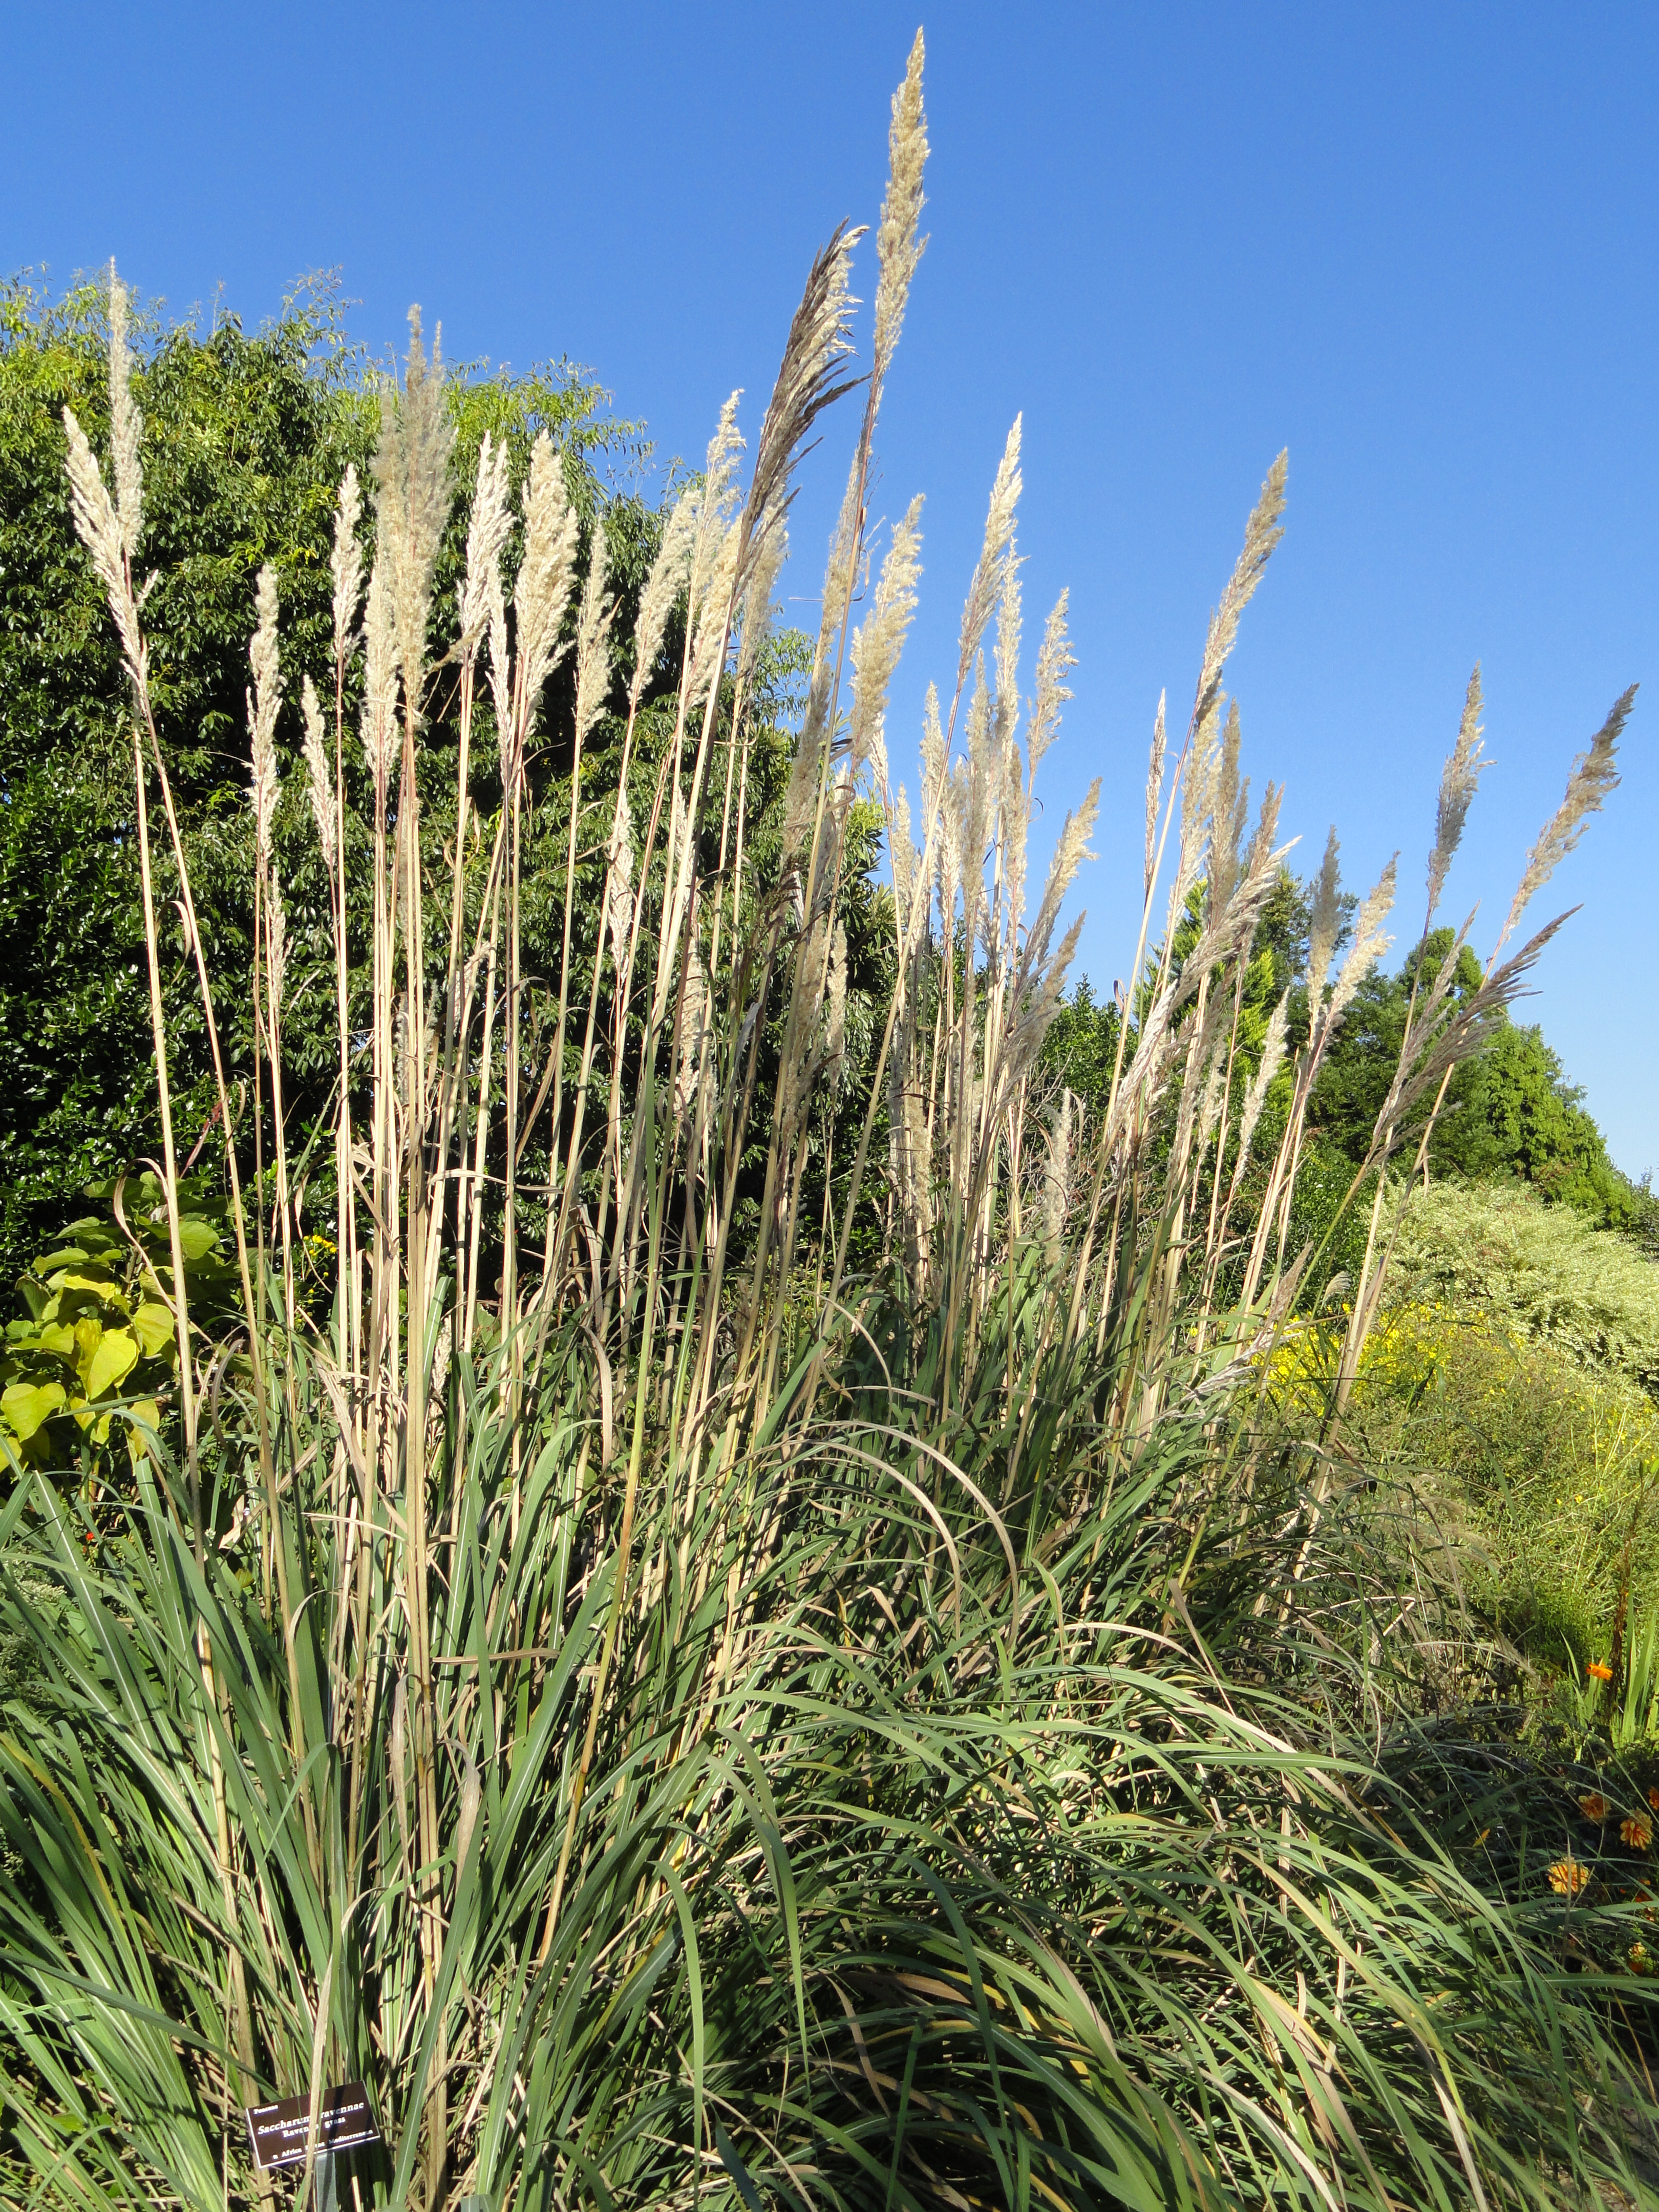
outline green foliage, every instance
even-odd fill
[[[1558,1705],[1567,1713],[1576,1755],[1603,1742],[1617,1755],[1659,1744],[1659,1612],[1650,1611],[1644,1615],[1632,1615],[1622,1640],[1623,1681],[1607,1661],[1587,1665],[1568,1641],[1563,1639],[1567,1671],[1558,1690]]]
[[[1641,1999],[1624,1967],[1629,1910],[1557,1897],[1547,1876],[1577,1815],[1402,1738],[1379,1765],[1345,1741],[1334,1757],[1292,1701],[1218,1675],[1291,1557],[1267,1534],[1283,1506],[1219,1525],[1202,1425],[1173,1424],[1117,1486],[1078,1483],[1089,1425],[1045,1420],[1028,1492],[994,1523],[975,1505],[1007,1461],[1006,1343],[994,1336],[951,1422],[926,1413],[939,1337],[919,1334],[890,1383],[859,1334],[836,1344],[839,1414],[796,1434],[787,1463],[764,1448],[677,1518],[672,1481],[641,1491],[642,1549],[665,1575],[655,1601],[628,1605],[581,1790],[575,1771],[597,1635],[612,1595],[587,1423],[566,1414],[580,1334],[550,1345],[533,1440],[493,1419],[511,1363],[452,1369],[450,1445],[433,1474],[435,1522],[455,1537],[431,1617],[441,1738],[442,1954],[425,1996],[405,1797],[401,1647],[354,1689],[352,1522],[331,1502],[326,1395],[301,1370],[297,1429],[278,1440],[294,1491],[278,1523],[198,1563],[153,1489],[92,1548],[54,1486],[33,1474],[15,1502],[0,1633],[38,1639],[41,1668],[0,1725],[0,2032],[8,2047],[8,2188],[117,2206],[216,2203],[255,2201],[228,2106],[306,2088],[319,2047],[325,2075],[368,2081],[386,2146],[353,2162],[365,2203],[407,2203],[421,2114],[443,2069],[460,2128],[444,2186],[498,2204],[659,2205],[701,2188],[712,2203],[793,2201],[809,2170],[815,2203],[928,2212],[957,2198],[1161,2208],[1322,2202],[1310,2175],[1331,2174],[1356,2208],[1462,2200],[1466,2142],[1495,2205],[1576,2203],[1598,2176],[1637,2191],[1613,2119],[1622,2066],[1599,2012]],[[273,1535],[310,1579],[291,1664],[260,1606],[252,1552]],[[227,1888],[216,1868],[219,1790],[258,1873]],[[1334,1680],[1331,1650],[1279,1638],[1281,1672]],[[1013,1337],[1030,1342],[1052,1281],[1024,1269]],[[1048,1367],[1040,1386],[1053,1414],[1096,1385]],[[1472,1849],[1507,1818],[1520,1852]],[[361,1553],[380,1599],[386,1549]],[[905,1341],[873,1313],[870,1340]]]
[[[1607,1662],[1619,1640],[1620,1615],[1632,1607],[1645,1617],[1659,1602],[1659,1410],[1630,1375],[1586,1366],[1558,1342],[1528,1339],[1478,1300],[1449,1304],[1400,1297],[1367,1340],[1345,1426],[1349,1446],[1367,1466],[1427,1486],[1464,1590],[1486,1620],[1550,1677],[1559,1672],[1565,1649],[1575,1668]],[[1310,1425],[1329,1401],[1340,1334],[1323,1322],[1301,1327],[1274,1358],[1279,1393],[1291,1392]]]
[[[1659,1273],[1632,1243],[1613,1232],[1595,1230],[1576,1208],[1547,1206],[1536,1192],[1506,1183],[1470,1186],[1437,1182],[1414,1194],[1401,1224],[1393,1267],[1396,1297],[1479,1310],[1521,1339],[1553,1346],[1575,1361],[1651,1386],[1659,1382]]]
[[[177,1375],[178,1344],[173,1309],[173,1276],[169,1227],[161,1182],[147,1171],[87,1192],[112,1200],[112,1218],[93,1214],[68,1224],[50,1250],[33,1258],[17,1286],[25,1314],[7,1324],[0,1371],[0,1438],[25,1460],[60,1466],[76,1455],[73,1429],[81,1431],[83,1455],[96,1462],[118,1415],[135,1451],[161,1426],[161,1403]],[[224,1203],[199,1184],[182,1187],[180,1238],[187,1296],[198,1328],[229,1327],[237,1305],[237,1270],[226,1249]]]
[[[1043,1043],[1042,1065],[1045,1075],[1073,1091],[1096,1117],[1103,1109],[1109,1093],[1120,1029],[1120,1012],[1115,1000],[1097,1005],[1089,977],[1082,975],[1059,1008]]]
[[[1457,1067],[1429,1146],[1431,1173],[1482,1181],[1517,1179],[1577,1209],[1601,1225],[1631,1227],[1643,1213],[1643,1196],[1613,1164],[1600,1131],[1538,1028],[1517,1024],[1501,1018],[1483,1051]],[[1376,968],[1364,981],[1338,1032],[1315,1089],[1312,1117],[1326,1140],[1356,1163],[1364,1158],[1399,1054],[1413,984],[1420,964],[1432,972],[1451,947],[1453,933],[1438,929],[1392,976]],[[1481,983],[1480,965],[1467,945],[1460,954],[1455,990],[1466,1001]]]
[[[1559,1666],[1564,1639],[1583,1664],[1607,1660],[1623,1597],[1644,1609],[1659,1603],[1659,1420],[1650,1401],[1628,1385],[1588,1375],[1543,1346],[1516,1346],[1474,1323],[1460,1329],[1412,1428],[1410,1448],[1450,1479],[1475,1540],[1470,1570],[1472,1591],[1499,1627],[1549,1674]]]
[[[133,816],[132,717],[100,591],[70,525],[62,409],[70,406],[95,443],[107,436],[106,295],[89,285],[54,303],[15,281],[0,289],[0,1280],[13,1274],[83,1186],[159,1153]],[[280,580],[285,669],[327,665],[332,502],[347,463],[368,470],[378,410],[335,297],[325,289],[301,294],[255,334],[228,317],[207,331],[148,320],[134,389],[145,416],[143,572],[156,578],[145,607],[156,714],[182,823],[210,969],[245,976],[251,967],[252,832],[247,807],[246,697],[254,578],[268,562]],[[595,460],[625,462],[639,449],[635,427],[607,417],[598,386],[561,364],[518,377],[457,371],[449,387],[459,471],[471,469],[485,428],[509,446],[518,480],[538,428],[555,434],[580,507],[605,520],[615,579],[626,602],[649,564],[656,522],[635,495],[603,494]],[[297,761],[300,725],[295,672],[277,734],[287,794],[278,815],[278,855],[295,925],[296,972],[321,972],[330,958],[328,911]],[[211,1103],[205,1027],[172,901],[171,866],[157,853],[177,1113],[194,1134]],[[295,1096],[302,1113],[321,1110],[314,1079],[332,1066],[331,994],[307,979],[290,1023]],[[222,1041],[233,1079],[247,1076],[252,1037],[246,993],[222,1009]],[[440,553],[435,618],[447,617],[464,562],[465,517],[457,516]],[[453,757],[453,694],[435,702],[434,758]],[[362,774],[349,728],[345,766],[354,787]],[[434,859],[445,824],[441,805],[434,818]]]
[[[1013,441],[969,599],[963,685],[925,752],[923,848],[892,848],[877,888],[877,788],[897,822],[876,733],[908,614],[897,535],[860,636],[846,581],[872,570],[867,467],[887,364],[878,338],[845,532],[809,656],[789,638],[761,644],[791,473],[850,344],[842,232],[813,266],[746,496],[725,435],[671,528],[606,497],[567,422],[566,482],[586,561],[579,710],[455,619],[462,520],[441,416],[501,431],[520,468],[537,412],[560,398],[465,376],[445,390],[412,360],[375,463],[389,519],[401,512],[389,678],[382,629],[371,804],[349,767],[337,872],[292,765],[292,694],[327,666],[320,562],[280,578],[289,701],[260,790],[283,786],[258,880],[270,1069],[219,1089],[228,1170],[270,1132],[275,1170],[231,1218],[258,1293],[223,1313],[216,1221],[161,1192],[172,1237],[195,1225],[198,1390],[117,1486],[90,1480],[82,1441],[162,1334],[154,1234],[89,1219],[29,1277],[15,1333],[22,1422],[46,1412],[0,1510],[0,1655],[31,1641],[0,1712],[0,2195],[76,2211],[161,2202],[246,2209],[261,2187],[230,2114],[360,2077],[384,2145],[349,2179],[362,2209],[1580,2204],[1610,2188],[1654,2202],[1632,2167],[1631,2036],[1650,2042],[1654,2010],[1611,1888],[1557,1879],[1578,1812],[1529,1761],[1418,1723],[1461,1632],[1442,1562],[1359,1468],[1335,1422],[1279,1388],[1290,1251],[1310,1212],[1340,1235],[1340,1144],[1299,1196],[1304,1109],[1317,1060],[1291,1028],[1291,1072],[1267,1103],[1284,1140],[1265,1180],[1242,1190],[1241,1094],[1295,978],[1307,902],[1246,852],[1237,725],[1200,713],[1175,880],[1194,889],[1164,957],[1130,977],[1127,1041],[1085,994],[1048,1062],[1078,1070],[1085,1113],[1039,1116],[1033,1076],[1066,956],[1054,925],[1086,824],[1027,910],[1032,792],[1069,666],[1062,606],[1024,744],[1008,720],[1018,628]],[[187,1094],[216,989],[234,1068],[248,1066],[246,821],[234,701],[221,729],[190,686],[240,667],[210,644],[200,666],[155,640],[159,754],[176,762],[189,850],[178,857],[211,935],[201,1006],[178,1018]],[[888,336],[920,194],[921,40],[896,106],[884,262]],[[515,648],[572,613],[564,507],[541,468]],[[1268,473],[1210,638],[1205,696],[1279,534],[1283,459]],[[360,389],[307,354],[290,382],[338,432],[319,486],[366,421]],[[107,538],[88,526],[148,722],[148,617]],[[303,1200],[338,1163],[338,1243],[308,1289]],[[655,547],[659,664],[624,687],[637,588]],[[1291,1339],[1327,1365],[1342,1333],[1335,1286]],[[198,349],[176,362],[178,421],[219,388]],[[171,405],[158,338],[143,396]],[[135,469],[115,441],[130,543]]]

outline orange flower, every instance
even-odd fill
[[[1647,1801],[1650,1808],[1659,1812],[1659,1787],[1650,1788],[1647,1795]]]
[[[1582,1814],[1588,1820],[1601,1821],[1607,1820],[1610,1808],[1607,1801],[1600,1792],[1592,1792],[1580,1798],[1578,1802]]]
[[[1645,1850],[1650,1847],[1652,1836],[1652,1826],[1648,1820],[1638,1815],[1628,1816],[1621,1821],[1620,1833],[1625,1844],[1633,1849]]]
[[[1632,1972],[1641,1976],[1650,1975],[1654,1970],[1654,1963],[1651,1953],[1644,1943],[1638,1942],[1631,1946],[1627,1954],[1627,1961]]]
[[[1589,1869],[1581,1863],[1569,1858],[1556,1862],[1548,1868],[1548,1880],[1552,1889],[1559,1894],[1571,1897],[1584,1887],[1589,1879]]]
[[[1601,1682],[1610,1682],[1613,1678],[1613,1671],[1610,1666],[1599,1662],[1587,1663],[1586,1672],[1589,1677]]]

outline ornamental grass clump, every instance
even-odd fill
[[[1336,1407],[1283,1451],[1260,1443],[1255,1357],[1292,1311],[1310,1256],[1286,1248],[1307,1096],[1393,875],[1294,1054],[1282,1015],[1255,1056],[1240,1040],[1243,975],[1283,851],[1270,786],[1253,817],[1223,680],[1240,620],[1282,527],[1281,457],[1212,617],[1186,731],[1152,749],[1141,942],[1109,1094],[1097,1115],[1045,1093],[1040,1050],[1073,948],[1063,908],[1097,819],[1097,793],[1065,825],[1043,887],[1028,884],[1036,778],[1071,665],[1064,600],[1049,613],[1027,702],[1017,526],[1017,422],[994,478],[952,672],[928,700],[915,798],[895,778],[885,721],[891,676],[916,602],[921,510],[911,505],[878,560],[867,506],[878,414],[923,242],[921,38],[893,106],[872,355],[787,769],[775,776],[753,736],[793,476],[805,445],[853,389],[852,256],[860,234],[839,229],[812,264],[744,477],[735,403],[663,525],[617,674],[602,536],[577,512],[550,438],[519,481],[486,443],[472,489],[465,574],[447,629],[433,590],[434,546],[459,492],[435,349],[414,329],[405,379],[382,393],[370,506],[342,484],[331,664],[282,684],[280,579],[258,583],[249,708],[256,834],[290,775],[316,827],[339,1068],[326,1127],[293,1125],[282,1079],[294,932],[275,864],[258,871],[253,1082],[219,1106],[234,1322],[193,1308],[185,1263],[148,842],[158,820],[179,885],[205,1018],[231,981],[210,973],[177,833],[143,628],[141,434],[117,406],[114,491],[70,426],[76,514],[105,580],[135,707],[135,774],[165,1138],[148,1286],[177,1346],[124,1480],[92,1505],[63,1458],[17,1468],[1,1514],[0,1636],[27,1635],[40,1655],[0,1729],[0,2045],[6,2195],[51,2206],[252,2205],[293,2191],[252,2166],[244,2107],[297,2096],[310,2117],[297,2197],[349,2186],[364,2207],[1579,2204],[1605,2183],[1651,2202],[1632,2160],[1645,1987],[1610,1927],[1555,1878],[1564,1814],[1488,1865],[1464,1848],[1501,1774],[1425,1801],[1352,1726],[1371,1615],[1324,1608],[1346,1570],[1329,1482]],[[1441,1074],[1503,1004],[1543,939],[1498,968],[1468,1006],[1435,985],[1409,1037],[1376,1161],[1415,1131]],[[1237,1194],[1264,1097],[1282,1060],[1295,1108],[1258,1224]],[[340,2172],[318,2166],[323,2094],[365,2084],[382,2139]],[[533,900],[561,901],[563,966],[552,983],[526,972]],[[891,902],[866,899],[875,805],[890,830]],[[1323,971],[1338,960],[1334,848],[1321,895]],[[854,974],[853,922],[878,913],[890,941]],[[459,702],[454,755],[431,738],[435,686]],[[539,822],[565,829],[551,884],[532,879]],[[372,847],[371,896],[348,896],[348,841]],[[332,1166],[332,1236],[305,1194]],[[127,390],[118,285],[112,389]]]

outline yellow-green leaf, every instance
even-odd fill
[[[153,1301],[147,1301],[138,1306],[132,1318],[132,1329],[146,1356],[154,1357],[161,1352],[174,1339],[173,1316],[167,1306]]]
[[[61,1294],[64,1290],[94,1295],[103,1304],[115,1308],[124,1314],[127,1311],[125,1301],[118,1285],[107,1278],[91,1275],[81,1271],[64,1270],[52,1278],[52,1287]]]
[[[149,1434],[159,1431],[161,1422],[160,1404],[154,1399],[135,1400],[125,1410],[125,1418],[128,1423],[127,1441],[130,1450],[135,1460],[143,1457],[149,1449]]]
[[[77,1349],[76,1362],[83,1392],[86,1387],[88,1375],[103,1335],[103,1324],[94,1316],[88,1315],[76,1319],[72,1327],[72,1332]]]
[[[0,1413],[18,1438],[23,1442],[33,1436],[43,1422],[63,1409],[67,1401],[64,1385],[56,1382],[45,1384],[18,1382],[9,1385],[0,1395]]]
[[[186,1218],[180,1223],[180,1245],[186,1261],[197,1261],[206,1255],[218,1242],[218,1231],[210,1224],[198,1218]]]
[[[88,1397],[96,1399],[118,1386],[137,1361],[140,1347],[130,1330],[118,1328],[105,1330],[89,1363],[85,1380]]]

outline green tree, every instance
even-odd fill
[[[82,1187],[158,1150],[134,830],[132,736],[126,691],[98,586],[70,525],[64,482],[66,404],[99,446],[106,435],[106,293],[85,284],[56,302],[17,280],[0,289],[0,1276],[15,1273],[48,1223],[62,1219]],[[208,332],[148,317],[136,392],[144,413],[145,535],[140,565],[155,578],[146,608],[161,732],[184,829],[210,971],[224,980],[248,975],[252,876],[245,698],[255,575],[268,562],[280,580],[285,663],[321,670],[329,663],[331,508],[347,464],[366,472],[375,435],[375,395],[331,291],[305,290],[255,334],[223,318]],[[567,482],[590,527],[602,514],[624,614],[655,549],[657,518],[636,495],[605,495],[596,461],[636,450],[635,427],[609,418],[598,386],[562,365],[517,378],[469,368],[449,372],[458,480],[465,481],[485,429],[507,442],[521,472],[534,432],[547,427],[563,452]],[[299,971],[325,963],[329,924],[299,777],[279,812],[277,840]],[[167,1011],[181,1135],[205,1121],[210,1092],[205,1033],[180,931],[165,945]],[[302,1111],[307,1067],[332,1061],[329,993],[299,989],[289,1041]],[[226,989],[222,1039],[234,1077],[246,1076],[252,1042],[246,994]],[[458,520],[440,562],[436,616],[443,619],[465,556]],[[290,696],[277,732],[285,765],[298,757],[299,712]],[[169,896],[167,859],[157,853],[159,889]],[[454,702],[434,702],[441,732]],[[555,690],[549,724],[569,708]]]
[[[1484,1049],[1456,1069],[1430,1141],[1430,1172],[1474,1182],[1517,1179],[1583,1212],[1600,1226],[1636,1227],[1650,1201],[1612,1163],[1602,1134],[1537,1026],[1517,1024],[1505,1017],[1497,1023]],[[1435,931],[1393,975],[1376,968],[1365,978],[1335,1039],[1314,1092],[1313,1123],[1327,1143],[1356,1164],[1364,1158],[1393,1075],[1419,963],[1433,969],[1445,957],[1453,941],[1449,930]],[[1466,946],[1459,957],[1455,990],[1464,1000],[1479,988],[1482,975],[1474,954]]]

